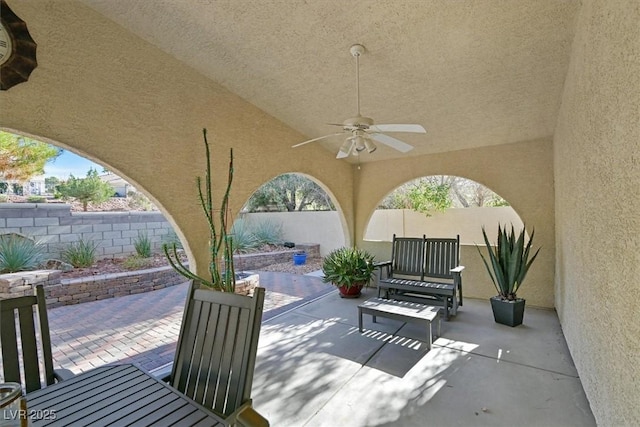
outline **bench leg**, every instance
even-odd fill
[[[359,307],[358,313],[359,313],[358,325],[359,323],[359,332],[363,333],[363,316],[362,311]]]
[[[440,312],[439,312],[435,320],[436,320],[437,324],[436,322],[437,333],[434,338],[439,338],[441,335],[441,317]]]
[[[427,350],[431,350],[431,345],[433,340],[432,327],[432,322],[429,322],[427,330],[428,337],[427,342]]]
[[[374,315],[372,315],[373,323],[376,323],[377,321],[376,316]]]

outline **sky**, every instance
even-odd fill
[[[65,181],[72,174],[77,178],[84,178],[91,167],[95,169],[102,174],[103,167],[88,160],[69,151],[64,150],[62,155],[52,161],[48,162],[45,166],[45,177],[54,176]]]

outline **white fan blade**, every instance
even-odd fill
[[[414,147],[404,142],[397,139],[384,134],[378,133],[369,133],[370,137],[386,145],[403,153],[405,153],[413,149]]]
[[[426,133],[426,131],[421,125],[415,124],[379,124],[377,125],[373,125],[369,127],[369,130],[375,132],[397,132],[420,133]]]
[[[355,141],[351,141],[347,140],[341,147],[336,157],[338,159],[340,159],[348,157],[351,152],[352,152]],[[345,146],[348,146],[348,149],[345,150]]]
[[[309,143],[339,135],[342,135],[346,133],[344,132],[338,132],[340,133],[336,133],[327,135],[312,139],[293,145],[292,148],[298,147]]]

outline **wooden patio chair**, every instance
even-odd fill
[[[71,371],[64,369],[58,369],[54,372],[49,328],[44,290],[42,285],[36,285],[35,295],[18,297],[0,300],[0,342],[2,359],[3,381],[20,383],[27,393],[70,377],[74,375]]]
[[[192,282],[188,295],[169,384],[197,402],[221,416],[232,426],[268,426],[269,422],[252,408],[251,392],[259,335],[261,326],[265,289],[256,286],[253,297],[215,291],[200,286]]]

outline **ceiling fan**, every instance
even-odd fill
[[[415,124],[381,124],[375,125],[372,118],[361,116],[360,111],[359,76],[359,58],[365,51],[364,45],[356,44],[350,47],[350,53],[356,60],[356,80],[357,112],[356,116],[347,119],[341,124],[329,124],[335,126],[341,126],[343,131],[315,138],[293,145],[293,148],[298,147],[313,142],[345,134],[349,135],[341,146],[336,158],[340,159],[348,157],[351,154],[356,155],[365,150],[372,154],[377,148],[373,140],[386,145],[403,153],[410,151],[414,147],[404,142],[384,133],[391,132],[426,133],[426,131],[421,125]]]

